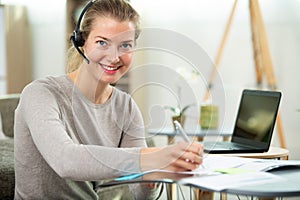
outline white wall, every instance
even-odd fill
[[[57,75],[65,73],[65,53],[66,51],[65,47],[66,39],[66,19],[65,15],[66,7],[66,0],[2,0],[1,3],[3,4],[22,5],[26,6],[31,30],[32,58],[32,63],[33,79],[44,77],[48,75]]]
[[[300,0],[273,0],[271,1],[259,1],[264,19],[278,90],[282,91],[283,95],[280,109],[281,119],[287,147],[291,151],[290,158],[295,159],[300,159],[300,147],[297,143],[300,138],[299,130],[300,126],[300,112],[296,111],[300,106],[299,100],[300,96],[300,81],[299,77],[300,71],[300,58],[298,54],[300,50],[300,17],[299,12]],[[149,28],[167,29],[182,34],[202,47],[213,61],[216,54],[233,4],[233,0],[229,1],[211,0],[192,0],[183,2],[178,0],[154,0],[150,2],[137,0],[131,0],[142,16],[142,27]],[[224,129],[232,129],[242,88],[255,88],[256,86],[250,30],[248,1],[238,1],[234,18],[224,50],[219,68],[219,72],[225,92]],[[176,102],[164,88],[156,86],[152,88],[148,86],[140,93],[136,90],[132,92],[141,108],[145,119],[146,125],[151,128],[163,125],[171,126],[170,113],[164,112],[161,106],[168,104],[176,105]],[[136,64],[140,66],[148,66],[147,76],[133,75],[133,84],[144,82],[154,79],[149,77],[153,76],[158,80],[166,79],[171,81],[170,85],[175,85],[170,89],[176,92],[178,81],[174,76],[179,67],[191,68],[182,64],[180,60],[165,53],[154,53],[144,52],[141,59],[137,59]],[[202,92],[197,92],[186,98],[184,104],[195,101],[200,104],[203,96]],[[149,70],[159,62],[162,66],[162,70],[166,67],[173,68],[174,74],[169,72],[161,73]],[[203,80],[196,83],[187,83],[191,87],[203,89]],[[272,145],[279,146],[277,131],[275,130]],[[189,113],[192,120],[198,115],[197,108],[195,113]],[[162,39],[157,36],[157,40]],[[136,89],[136,85],[131,86]]]
[[[269,44],[278,87],[283,93],[281,108],[281,116],[287,147],[291,150],[291,159],[300,159],[300,146],[297,144],[300,138],[298,131],[300,130],[300,112],[295,111],[300,108],[300,92],[299,88],[300,60],[298,53],[300,49],[300,18],[299,14],[300,0],[273,0],[271,1],[260,1],[267,31]],[[168,29],[180,34],[201,46],[211,60],[215,57],[233,1],[234,0],[191,0],[187,1],[171,0],[154,0],[150,1],[130,0],[143,17],[142,26],[146,27]],[[196,100],[200,105],[205,85],[205,77],[199,77],[192,81],[188,75],[182,81],[176,70],[191,69],[189,65],[168,52],[147,51],[137,53],[138,58],[136,62],[139,66],[154,64],[158,69],[161,65],[165,69],[177,68],[169,75],[167,69],[163,74],[151,68],[140,70],[147,73],[138,74],[131,79],[135,91],[133,96],[141,107],[148,127],[155,127],[163,119],[167,125],[171,125],[171,121],[166,120],[169,114],[161,109],[161,105],[169,104],[176,105],[176,101],[171,91],[178,92],[178,83],[186,82],[190,93],[181,95],[183,104]],[[65,70],[65,48],[66,36],[65,19],[66,1],[58,0],[2,0],[1,3],[16,4],[23,4],[28,8],[29,20],[32,32],[33,60],[33,75],[34,79],[43,77],[47,75],[54,75],[63,74]],[[222,58],[219,72],[225,92],[225,111],[224,124],[225,128],[232,128],[241,89],[245,87],[255,87],[253,60],[251,45],[248,5],[246,1],[238,1],[236,13]],[[153,75],[156,80],[163,80],[168,82],[170,88],[153,87],[137,87],[137,84],[153,79]],[[196,108],[196,112],[189,111],[190,123],[196,123],[198,113]],[[275,132],[273,144],[279,145],[278,138]],[[149,122],[152,117],[153,122]]]

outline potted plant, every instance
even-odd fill
[[[176,120],[181,123],[182,126],[184,126],[185,118],[186,118],[185,114],[186,110],[192,106],[196,105],[194,104],[190,104],[185,106],[181,109],[178,105],[177,107],[169,106],[164,106],[164,109],[170,110],[173,114],[172,118],[172,122],[174,122]],[[173,124],[174,125],[174,129],[175,129],[175,125]]]

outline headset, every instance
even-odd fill
[[[82,19],[87,10],[90,8],[95,1],[96,0],[92,0],[88,2],[83,9],[80,15],[77,23],[75,29],[70,37],[70,41],[71,41],[73,45],[79,53],[89,65],[90,61],[89,60],[79,48],[80,47],[82,47],[84,45],[85,41],[82,36],[82,32],[80,31],[80,27]]]

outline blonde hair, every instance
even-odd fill
[[[94,20],[98,17],[111,17],[121,22],[126,21],[132,21],[135,25],[135,39],[137,39],[140,33],[139,26],[139,15],[131,5],[125,0],[96,0],[87,10],[81,23],[80,31],[82,32],[82,39],[86,40],[92,28]],[[82,57],[75,48],[74,46],[69,48],[67,55],[67,72],[71,72],[76,70],[83,61]]]

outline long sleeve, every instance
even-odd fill
[[[127,174],[140,172],[139,159],[140,148],[145,147],[144,130],[141,115],[137,107],[129,95],[116,90],[107,103],[96,105],[88,101],[76,90],[71,82],[64,77],[36,81],[30,84],[23,90],[18,107],[15,113],[15,149],[16,197],[27,198],[49,197],[49,199],[64,197],[72,199],[97,199],[92,182],[108,179]],[[117,148],[120,142],[122,148]]]
[[[65,128],[64,123],[60,118],[59,108],[53,95],[44,88],[40,87],[35,89],[34,92],[39,92],[39,96],[33,96],[32,92],[28,91],[24,91],[19,109],[27,125],[34,143],[40,153],[45,160],[58,175],[64,178],[68,178],[74,180],[79,180],[83,181],[88,180],[97,180],[139,171],[139,166],[137,161],[139,160],[139,148],[119,148],[121,149],[107,147],[96,145],[84,145],[75,143],[70,137]]]

